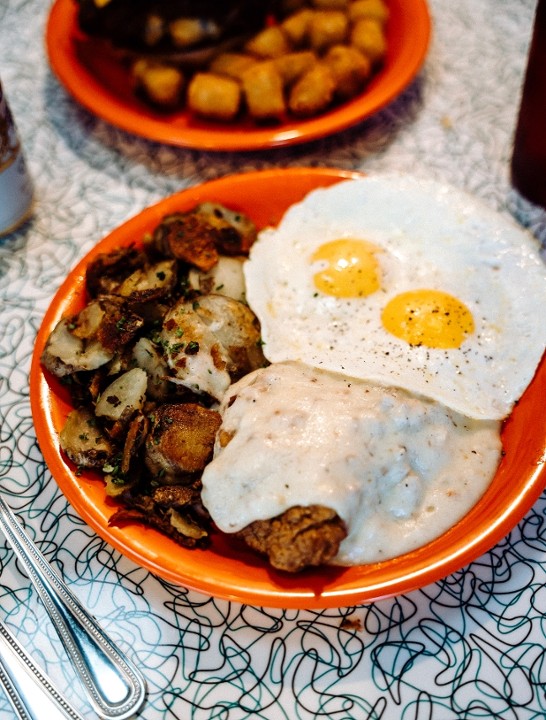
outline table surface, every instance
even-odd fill
[[[263,609],[206,597],[160,580],[110,548],[80,519],[61,494],[44,463],[35,436],[29,402],[29,366],[35,335],[54,293],[70,268],[105,234],[152,203],[180,189],[235,172],[282,166],[314,165],[367,171],[399,170],[422,174],[467,190],[498,211],[513,216],[544,241],[546,233],[545,213],[527,204],[511,190],[508,169],[512,139],[535,7],[533,0],[429,0],[434,32],[424,69],[404,93],[382,111],[349,130],[307,144],[261,152],[215,153],[175,148],[140,139],[115,128],[84,110],[65,92],[49,68],[43,40],[49,5],[41,0],[0,0],[0,76],[17,124],[37,194],[33,219],[17,232],[0,240],[0,482],[9,502],[48,558],[109,634],[142,667],[150,690],[141,718],[305,720],[322,717],[337,720],[443,720],[475,718],[527,720],[546,716],[544,626],[546,615],[546,500],[544,496],[500,544],[461,571],[421,590],[367,605],[319,611]],[[84,717],[93,717],[40,602],[3,538],[0,542],[0,617]],[[5,700],[0,696],[0,719],[13,717]]]

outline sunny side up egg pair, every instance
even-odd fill
[[[216,442],[214,457],[203,473],[203,499],[216,524],[225,532],[237,532],[256,520],[278,517],[291,507],[319,505],[334,509],[348,530],[332,562],[341,565],[367,564],[402,555],[440,536],[468,512],[488,486],[502,457],[501,424],[531,380],[546,346],[546,326],[541,315],[546,304],[546,271],[533,236],[458,190],[408,176],[385,175],[345,181],[313,192],[286,212],[278,227],[262,230],[244,267],[247,301],[260,320],[264,354],[272,364],[247,376],[229,388],[221,404],[223,442]]]
[[[318,189],[288,210],[278,228],[263,230],[244,268],[248,301],[261,323],[265,355],[271,362],[298,361],[319,368],[420,393],[472,418],[499,419],[506,417],[532,378],[546,345],[546,326],[541,313],[546,304],[546,272],[534,238],[467,195],[449,187],[412,177],[391,174],[346,181],[326,189]]]

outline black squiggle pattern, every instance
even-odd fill
[[[535,1],[462,0],[458,3],[430,0],[434,24],[433,41],[424,71],[398,99],[375,116],[344,132],[295,148],[235,155],[180,150],[133,137],[97,119],[70,99],[48,69],[42,42],[48,4],[33,0],[14,0],[0,4],[2,81],[14,113],[36,187],[37,200],[34,219],[19,232],[0,240],[0,487],[34,539],[113,638],[145,668],[150,693],[141,717],[147,720],[472,720],[538,720],[546,716],[546,532],[546,497],[542,498],[504,541],[470,565],[442,581],[405,596],[363,606],[313,612],[254,608],[209,598],[162,581],[119,555],[94,534],[68,505],[44,465],[33,431],[28,392],[28,373],[35,334],[53,294],[68,271],[98,239],[142,208],[183,187],[238,171],[276,166],[323,165],[370,171],[419,171],[473,192],[497,210],[508,211],[544,241],[545,212],[530,207],[509,188],[506,167]],[[0,616],[85,717],[92,717],[35,594],[4,540],[0,538]],[[0,720],[11,720],[11,710],[0,693]]]

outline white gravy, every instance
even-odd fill
[[[347,525],[348,533],[334,562],[343,565],[371,563],[395,557],[420,547],[445,532],[470,510],[489,485],[501,457],[500,422],[470,419],[432,401],[396,388],[389,388],[315,369],[290,361],[253,372],[228,389],[221,406],[223,421],[216,443],[214,457],[204,472],[202,499],[221,531],[233,534],[255,520],[274,517],[293,506],[318,504],[333,508]]]

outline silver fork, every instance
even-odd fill
[[[105,720],[125,720],[134,715],[143,704],[146,694],[146,684],[143,676],[137,668],[108,637],[51,566],[27,534],[2,497],[0,497],[0,526],[29,578],[37,591],[58,634],[96,714]]]

